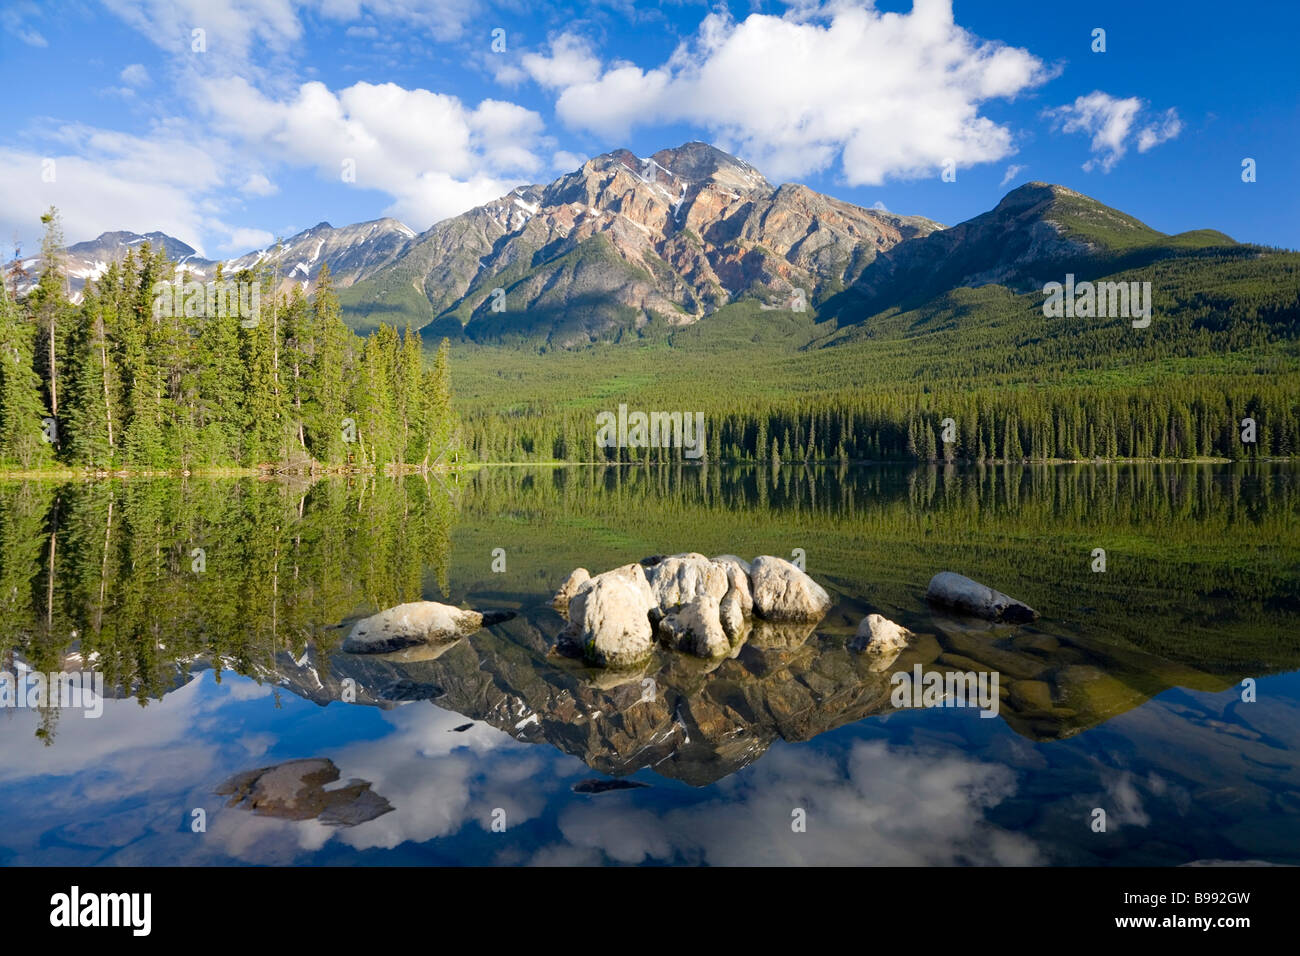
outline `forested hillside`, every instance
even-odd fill
[[[913,309],[892,308],[848,324],[739,302],[686,329],[648,328],[614,343],[569,351],[487,348],[462,341],[453,346],[457,394],[461,395],[467,453],[478,460],[611,460],[679,458],[679,450],[593,448],[593,415],[626,402],[630,409],[704,412],[710,458],[801,461],[934,459],[985,460],[1128,458],[1281,457],[1300,454],[1300,255],[1243,246],[1214,254],[1196,253],[1113,274],[1117,281],[1151,281],[1155,315],[1148,329],[1107,317],[1056,319],[1043,316],[1041,292],[1018,294],[1000,285],[952,289]],[[953,442],[945,442],[942,422],[951,418]]]
[[[0,298],[0,465],[10,469],[91,468],[103,471],[273,466],[303,470],[331,467],[431,466],[444,460],[456,433],[445,349],[426,363],[418,336],[383,326],[363,340],[345,326],[327,266],[321,270],[313,296],[275,294],[271,270],[246,270],[204,284],[177,274],[163,251],[142,243],[87,286],[80,305],[70,303],[57,213],[47,213],[40,280],[19,305],[4,282]]]

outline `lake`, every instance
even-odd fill
[[[490,467],[457,475],[335,478],[312,482],[193,478],[0,483],[0,596],[7,675],[95,670],[109,689],[100,716],[74,706],[9,706],[0,715],[0,861],[6,864],[917,864],[1169,865],[1221,861],[1300,862],[1300,465],[1259,463],[996,466],[656,466]],[[563,622],[549,598],[575,566],[599,572],[652,555],[688,551],[797,557],[835,601],[820,625],[764,631],[719,662],[663,651],[636,672],[599,671],[553,652]],[[421,598],[516,615],[454,643],[392,658],[341,653],[350,624],[382,608]],[[1034,624],[998,627],[933,611],[924,599],[931,576],[952,569],[1021,599],[1042,613]],[[992,671],[1001,679],[995,716],[958,706],[896,706],[894,673]],[[918,635],[893,659],[853,648],[860,620],[878,612]]]

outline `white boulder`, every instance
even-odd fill
[[[571,599],[568,606],[569,623],[564,635],[568,643],[580,647],[589,662],[602,667],[631,667],[643,662],[653,652],[654,638],[649,613],[656,601],[640,564],[629,564],[590,578]]]
[[[791,563],[781,558],[764,555],[754,559],[750,576],[754,614],[769,621],[816,621],[821,619],[833,604],[827,592],[808,575]]]
[[[342,646],[344,652],[358,654],[373,654],[394,652],[418,645],[452,641],[478,630],[483,624],[483,614],[477,611],[463,609],[435,602],[420,601],[402,604],[382,611],[355,624]]]

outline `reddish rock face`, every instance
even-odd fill
[[[457,315],[475,337],[490,338],[521,331],[545,335],[556,345],[572,347],[655,319],[669,325],[690,325],[738,298],[755,298],[766,308],[790,310],[799,298],[809,308],[825,293],[852,284],[879,252],[941,227],[930,220],[852,206],[795,184],[773,187],[755,168],[704,143],[691,143],[642,159],[623,149],[599,156],[547,186],[521,188],[493,202],[439,224],[415,240],[383,274],[401,277],[426,294],[436,315]],[[493,288],[505,291],[506,309],[493,311]]]

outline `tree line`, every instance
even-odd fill
[[[12,275],[0,287],[0,466],[33,470],[61,466],[114,470],[276,466],[298,470],[334,467],[436,466],[448,460],[458,431],[451,400],[447,344],[426,364],[418,335],[383,325],[363,339],[346,326],[328,267],[323,265],[313,294],[277,292],[279,277],[270,264],[227,276],[218,265],[214,281],[201,282],[144,242],[86,284],[80,304],[71,301],[58,216],[53,208],[43,218],[42,269],[34,288],[20,304],[8,288]]]
[[[860,394],[777,402],[760,407],[731,407],[718,400],[705,415],[706,458],[715,461],[1014,461],[1290,457],[1300,453],[1300,397],[1292,385],[1257,381],[1236,385],[1221,379],[1183,380],[1159,386],[1020,388],[945,393],[927,390],[867,391]],[[683,461],[682,448],[604,448],[597,445],[595,415],[538,403],[503,414],[480,411],[466,416],[463,428],[464,453],[474,461]]]

